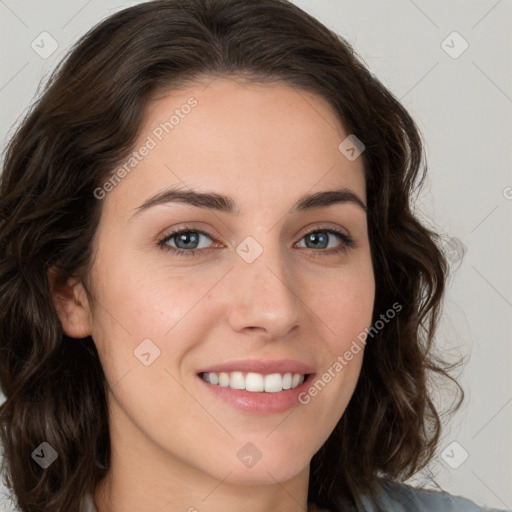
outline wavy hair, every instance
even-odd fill
[[[77,510],[85,493],[93,491],[110,467],[110,446],[106,379],[92,338],[70,339],[64,333],[52,301],[47,272],[54,268],[60,279],[85,279],[92,264],[92,242],[103,206],[93,193],[131,152],[147,106],[154,95],[221,75],[257,83],[279,81],[303,91],[316,93],[329,102],[348,133],[354,133],[366,145],[363,158],[368,204],[368,228],[376,285],[373,321],[393,303],[402,305],[400,313],[367,342],[361,373],[350,403],[329,438],[311,460],[308,502],[330,508],[340,493],[354,500],[363,492],[375,493],[381,477],[403,481],[425,467],[434,455],[440,438],[442,413],[435,408],[430,385],[432,376],[447,377],[458,386],[461,404],[464,393],[447,365],[432,350],[449,268],[437,234],[422,224],[412,211],[412,194],[423,184],[426,168],[419,128],[401,104],[366,67],[348,42],[287,0],[162,0],[143,3],[117,12],[96,25],[74,45],[52,74],[8,143],[0,185],[0,384],[6,399],[0,408],[0,430],[6,486],[13,491],[21,512]],[[43,470],[31,455],[44,440],[58,452],[58,462]]]

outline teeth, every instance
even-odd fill
[[[253,392],[264,392],[264,379],[263,375],[255,373],[248,373],[245,379],[245,390]]]
[[[219,382],[218,385],[222,387],[228,387],[230,384],[230,376],[226,373],[224,373],[220,372],[218,378]]]
[[[242,372],[232,372],[230,376],[230,380],[229,385],[232,389],[240,389],[242,390],[246,388],[246,380]]]
[[[242,372],[236,371],[231,373],[224,372],[216,373],[212,372],[208,373],[202,373],[201,376],[206,382],[223,387],[228,387],[239,390],[246,390],[252,392],[262,392],[273,393],[294,388],[303,383],[305,379],[305,375],[294,373],[285,373],[283,374],[277,373],[265,375],[251,372],[245,374]]]
[[[292,385],[293,378],[291,373],[285,373],[282,380],[282,385],[283,389],[290,389]]]

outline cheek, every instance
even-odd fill
[[[186,352],[190,350],[196,341],[202,339],[211,319],[215,317],[213,310],[217,307],[214,302],[205,299],[208,292],[221,278],[224,271],[197,272],[189,268],[173,268],[160,262],[156,264],[147,258],[135,254],[132,258],[116,258],[104,253],[104,257],[98,262],[92,275],[93,286],[95,291],[93,331],[92,336],[97,346],[109,382],[115,382],[128,371],[138,371],[144,363],[139,356],[150,352],[145,358],[154,361],[154,367],[169,368],[178,366]]]
[[[195,280],[185,273],[161,266],[149,265],[143,259],[126,258],[111,265],[103,265],[95,275],[96,287],[98,298],[96,310],[98,323],[102,324],[106,316],[115,317],[115,322],[106,322],[110,329],[123,329],[135,339],[152,335],[160,337],[164,335],[178,323],[201,297],[207,288],[208,283]]]
[[[375,297],[375,286],[373,270],[370,261],[356,270],[347,268],[343,269],[331,276],[325,276],[321,279],[309,278],[306,287],[308,300],[307,304],[319,319],[318,324],[326,336],[318,336],[324,345],[323,351],[326,343],[332,356],[336,355],[347,350],[353,340],[358,338],[371,324]]]
[[[318,419],[333,427],[348,404],[358,380],[363,360],[366,334],[371,325],[375,296],[375,287],[374,276],[370,258],[361,261],[359,269],[355,272],[354,267],[340,271],[330,279],[324,279],[320,282],[311,280],[308,286],[310,300],[308,304],[317,317],[316,327],[319,331],[317,336],[313,336],[318,353],[322,353],[322,369],[315,377],[303,398],[303,403],[314,409]]]

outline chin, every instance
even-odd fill
[[[278,482],[283,483],[292,479],[302,472],[309,469],[309,459],[303,467],[295,461],[290,461],[289,465],[283,466],[283,462],[272,464],[263,465],[261,461],[251,468],[233,468],[231,474],[226,478],[225,474],[221,477],[225,483],[236,485],[274,485]]]
[[[301,441],[295,445],[294,450],[280,450],[271,443],[260,450],[250,443],[243,443],[239,444],[236,455],[227,459],[224,451],[224,457],[211,461],[213,465],[208,472],[215,478],[234,485],[263,485],[276,484],[276,482],[285,482],[295,477],[302,472],[309,469],[309,464],[314,453],[313,448],[300,453]],[[307,448],[302,442],[302,450]]]

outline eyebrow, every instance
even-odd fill
[[[222,194],[211,192],[201,192],[189,189],[175,188],[169,188],[149,198],[137,208],[134,214],[130,217],[130,221],[136,215],[154,206],[172,202],[185,203],[199,208],[210,209],[234,215],[240,214],[240,208],[232,198]],[[357,205],[367,212],[367,208],[362,200],[352,191],[346,188],[317,192],[304,195],[294,204],[290,210],[291,213],[318,208],[327,207],[331,205],[351,203]]]

